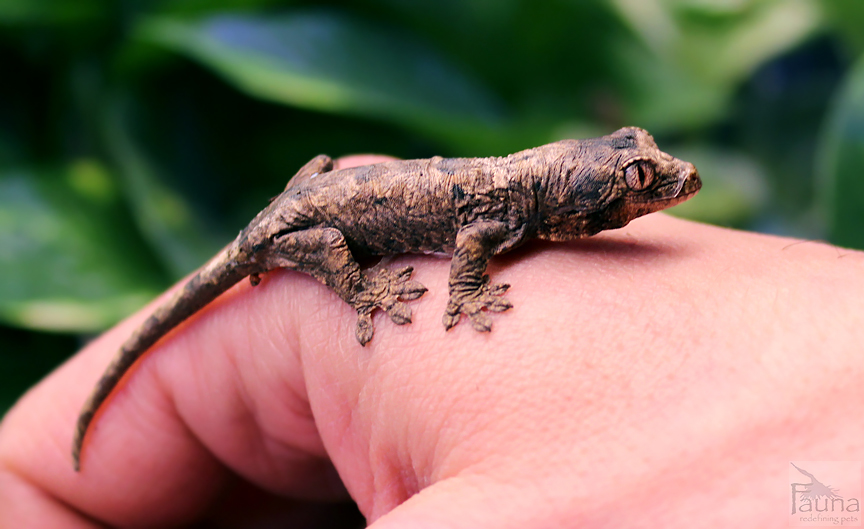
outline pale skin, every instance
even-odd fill
[[[73,472],[68,449],[80,405],[121,343],[153,308],[146,308],[101,336],[25,395],[0,424],[0,527],[176,526],[214,515],[239,473],[249,496],[261,490],[296,500],[346,498],[332,467],[374,528],[641,527],[787,527],[789,460],[864,460],[864,424],[860,419],[864,380],[864,254],[823,244],[727,230],[651,213],[624,228],[572,243],[533,243],[493,260],[489,271],[497,281],[509,283],[513,310],[495,316],[492,333],[478,333],[465,324],[444,332],[440,315],[446,304],[449,260],[430,256],[399,256],[388,267],[411,265],[429,291],[414,304],[413,324],[398,327],[376,313],[376,338],[363,349],[352,336],[357,313],[313,278],[289,270],[269,273],[255,290],[245,281],[186,322],[153,349],[100,416],[84,450],[81,473]],[[371,163],[372,159],[354,157],[341,164]]]

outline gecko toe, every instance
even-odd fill
[[[398,325],[403,325],[411,322],[412,312],[410,307],[403,303],[397,302],[386,312],[390,317],[391,321]]]
[[[479,332],[487,332],[491,331],[492,325],[492,321],[488,314],[482,311],[478,311],[468,316],[474,329]]]
[[[459,323],[462,314],[458,312],[454,314],[445,313],[442,319],[442,321],[445,327],[445,330],[449,330]]]
[[[391,272],[395,279],[402,281],[407,281],[412,275],[414,270],[413,266],[405,266],[395,271]]]
[[[355,335],[359,343],[364,347],[373,338],[374,330],[372,320],[370,314],[366,313],[359,313],[355,331]]]
[[[407,281],[399,285],[394,289],[399,298],[404,301],[408,301],[417,299],[423,296],[427,292],[427,288],[419,282],[411,280],[413,281]]]
[[[488,294],[492,296],[500,296],[504,294],[510,287],[510,285],[505,283],[499,284],[493,284],[489,286],[488,290]]]
[[[374,332],[370,315],[376,308],[385,311],[393,322],[398,325],[404,325],[412,322],[412,312],[409,306],[403,302],[420,298],[428,290],[420,283],[410,279],[414,267],[407,266],[395,271],[383,268],[374,273],[368,275],[364,274],[363,288],[354,298],[351,303],[358,312],[358,319],[356,335],[359,342],[364,345],[371,339]]]
[[[461,314],[467,315],[473,328],[479,332],[490,332],[492,325],[492,319],[487,312],[503,312],[512,308],[514,304],[500,296],[510,287],[506,284],[490,284],[488,276],[484,276],[481,282],[472,289],[460,288],[453,289],[443,320],[444,327],[448,330],[459,323]]]
[[[501,298],[494,299],[485,306],[486,309],[493,312],[503,312],[513,308],[513,304],[509,300]]]

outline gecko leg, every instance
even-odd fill
[[[375,308],[383,309],[397,325],[411,323],[411,308],[402,302],[419,298],[426,292],[426,288],[418,282],[410,279],[414,267],[404,267],[398,270],[381,269],[372,275],[361,271],[359,265],[353,257],[341,232],[334,228],[311,228],[306,230],[288,233],[277,238],[265,259],[269,268],[284,267],[307,273],[332,289],[358,312],[358,320],[355,335],[362,346],[368,343],[374,334],[371,315]]]
[[[457,234],[455,250],[451,264],[449,283],[450,298],[443,319],[444,326],[448,330],[460,322],[461,314],[467,315],[474,329],[480,332],[488,332],[492,325],[491,319],[485,311],[502,312],[512,308],[512,303],[501,297],[510,286],[506,284],[492,284],[485,272],[489,260],[507,236],[507,227],[503,223],[491,221],[480,221],[462,227]]]
[[[313,158],[298,170],[298,171],[288,182],[285,189],[286,190],[304,183],[316,177],[316,176],[333,170],[334,164],[333,160],[329,156],[321,154]]]
[[[334,167],[334,162],[330,156],[322,154],[313,158],[301,167],[293,177],[288,182],[284,191],[302,184],[316,177],[321,174],[332,171]],[[262,272],[257,272],[249,275],[249,281],[252,286],[258,286],[261,281]],[[271,203],[279,197],[272,197],[270,200]]]

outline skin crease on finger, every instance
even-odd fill
[[[329,457],[369,521],[396,525],[436,502],[468,510],[486,502],[508,525],[545,515],[567,523],[689,526],[696,511],[705,527],[746,519],[758,527],[785,526],[787,489],[781,485],[789,459],[864,460],[855,404],[861,401],[860,325],[864,255],[815,243],[740,233],[652,215],[614,232],[571,244],[535,244],[494,260],[489,271],[497,281],[510,282],[514,310],[496,317],[493,332],[481,335],[462,324],[445,334],[439,317],[446,300],[447,261],[430,257],[400,257],[387,266],[413,265],[431,291],[418,303],[413,324],[398,328],[377,316],[378,334],[365,350],[352,341],[353,312],[311,279],[289,272],[270,273],[255,291],[242,284],[176,331],[150,354],[104,413],[90,440],[83,474],[72,474],[67,456],[70,427],[92,381],[136,322],[131,320],[109,332],[25,396],[0,426],[0,475],[22,490],[40,490],[41,501],[70,520],[63,504],[119,526],[182,523],[215,500],[230,480],[223,462],[260,487],[279,493],[335,497],[323,460]],[[427,513],[428,527],[441,522]]]

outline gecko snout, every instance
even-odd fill
[[[692,163],[686,162],[681,162],[682,166],[678,176],[678,188],[674,196],[680,198],[687,198],[693,195],[701,189],[702,182],[697,169]]]

